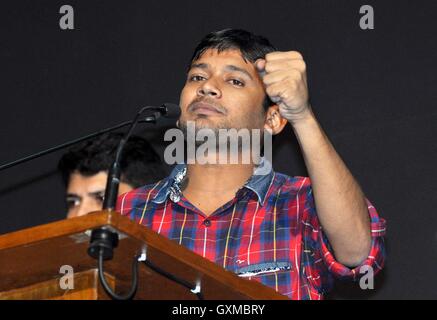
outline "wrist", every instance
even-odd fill
[[[293,129],[297,129],[303,126],[308,126],[314,124],[315,120],[316,120],[314,114],[311,109],[311,106],[308,106],[305,111],[301,112],[301,113],[296,115],[291,119],[288,120],[291,125]]]

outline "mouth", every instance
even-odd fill
[[[198,115],[222,115],[225,113],[222,111],[217,107],[213,105],[207,103],[201,102],[196,102],[198,103],[194,103],[190,108],[192,112]]]

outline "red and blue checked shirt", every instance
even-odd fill
[[[207,216],[189,202],[180,191],[179,184],[186,171],[185,165],[177,165],[169,177],[154,184],[145,186],[120,196],[117,205],[117,210],[131,219],[176,242],[187,247],[196,253],[243,277],[258,281],[293,299],[321,299],[332,287],[334,278],[357,280],[368,270],[368,266],[372,267],[375,275],[383,267],[385,254],[384,247],[385,221],[379,217],[374,207],[367,201],[371,223],[372,245],[369,255],[361,265],[351,269],[336,261],[329,243],[318,220],[309,177],[292,177],[272,171],[266,175],[254,174],[236,194],[235,198]]]

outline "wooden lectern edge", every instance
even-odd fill
[[[85,216],[75,218],[56,221],[46,224],[28,228],[5,234],[0,235],[0,250],[13,248],[21,246],[31,242],[33,243],[66,235],[84,232],[87,230],[110,224],[110,221],[107,212],[98,211]]]
[[[273,299],[278,300],[288,300],[288,297],[280,294],[273,289],[255,281],[240,278],[234,273],[223,268],[215,263],[204,258],[185,247],[145,227],[114,211],[96,211],[85,216],[64,220],[54,222],[13,232],[5,235],[0,235],[0,250],[16,247],[26,244],[37,242],[71,234],[75,234],[104,226],[109,226],[140,241],[145,242],[148,246],[164,252],[169,255],[198,270],[204,274],[252,298],[250,294],[252,290],[257,292],[255,298],[269,300]]]

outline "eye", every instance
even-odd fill
[[[237,79],[232,79],[230,80],[233,85],[237,86],[244,87],[244,83],[241,81]]]
[[[101,193],[96,194],[93,196],[96,201],[100,203],[103,203],[104,199],[104,194],[103,192]]]
[[[72,208],[77,206],[80,205],[80,201],[81,202],[79,198],[75,198],[71,197],[73,198],[67,198],[66,200],[67,208],[71,209]]]
[[[200,81],[204,79],[205,79],[205,78],[199,75],[194,75],[190,77],[189,76],[189,81],[196,81],[194,82]]]

